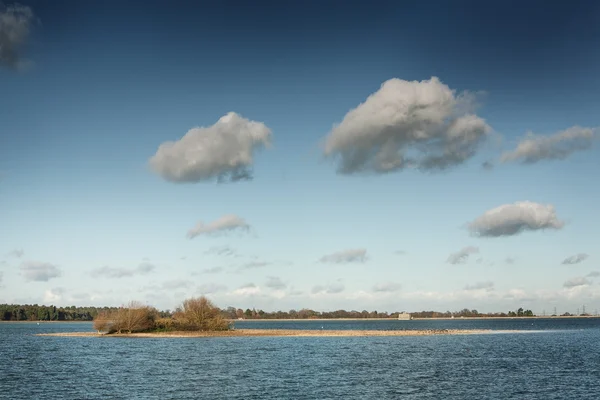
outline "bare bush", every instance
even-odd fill
[[[221,315],[220,309],[204,296],[200,296],[202,297],[186,299],[183,303],[182,307],[177,309],[174,316],[180,329],[193,330],[210,331],[225,330],[229,329],[228,323]]]
[[[122,307],[117,310],[110,313],[100,313],[94,321],[94,328],[100,332],[104,331],[108,333],[119,333],[126,332],[130,333],[150,330],[154,328],[154,323],[158,313],[155,309],[138,302],[130,302],[127,307]]]

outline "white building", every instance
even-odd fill
[[[411,320],[412,318],[411,314],[403,312],[404,313],[399,313],[398,318],[398,320]]]

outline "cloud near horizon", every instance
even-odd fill
[[[56,278],[62,276],[62,271],[56,266],[52,264],[44,262],[34,261],[26,261],[20,264],[20,270],[24,277],[26,281],[30,282],[35,281],[42,282],[46,282],[51,279]]]
[[[201,221],[196,224],[196,226],[188,231],[187,238],[192,239],[200,235],[215,235],[230,232],[236,230],[247,231],[250,229],[250,225],[243,219],[236,215],[231,214],[220,217],[216,220],[206,224]]]
[[[364,263],[368,260],[367,254],[367,250],[363,248],[359,249],[349,249],[329,254],[321,257],[319,261],[323,263],[332,263],[336,264],[353,263]]]
[[[427,171],[443,170],[463,163],[474,156],[480,144],[492,130],[485,120],[469,111],[474,108],[473,96],[468,93],[457,94],[435,76],[428,80],[418,81],[409,81],[393,78],[383,83],[378,91],[372,94],[363,102],[346,114],[341,123],[334,126],[325,139],[324,155],[336,159],[338,174],[370,173],[385,173],[411,168]]]
[[[525,164],[533,164],[543,160],[563,160],[575,152],[590,149],[597,134],[598,128],[590,128],[574,126],[567,129],[551,135],[537,135],[530,132],[520,141],[515,149],[511,151],[503,153],[500,159],[503,163],[516,161]]]
[[[17,4],[10,6],[4,6],[0,1],[0,67],[16,70],[24,65],[24,61],[21,57],[21,52],[29,37],[32,23],[34,22],[34,15],[31,8]]]
[[[455,253],[453,253],[448,256],[447,263],[454,264],[461,264],[465,263],[468,259],[470,255],[479,253],[479,248],[472,246],[468,246],[463,248],[459,251]]]
[[[232,182],[251,179],[254,154],[260,149],[270,147],[271,130],[263,123],[249,120],[233,112],[229,112],[218,120],[214,125],[207,127],[199,127],[191,129],[178,141],[161,143],[155,155],[150,158],[149,163],[153,170],[164,179],[171,182],[195,183],[205,181]]]
[[[587,259],[589,255],[584,253],[580,253],[575,255],[574,255],[567,258],[563,260],[561,264],[566,265],[572,265],[580,263]]]
[[[118,268],[106,266],[94,269],[90,272],[91,276],[95,277],[108,278],[118,278],[131,277],[139,275],[145,275],[154,271],[156,267],[152,264],[147,262],[142,262],[135,268]]]
[[[549,229],[559,230],[564,226],[564,222],[558,219],[555,210],[554,206],[541,204],[528,201],[524,201],[511,204],[506,204],[487,211],[468,225],[468,229],[472,235],[480,237],[491,237],[512,236],[527,231],[533,231]]]

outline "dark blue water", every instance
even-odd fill
[[[178,338],[167,339],[38,337],[34,333],[91,330],[91,324],[0,323],[0,399],[358,399],[600,399],[600,319],[571,319],[567,320],[435,321],[360,321],[270,322],[244,321],[235,325],[239,328],[248,327],[321,329],[327,325],[327,329],[410,329],[413,325],[418,329],[528,329],[529,333],[486,335],[402,337],[298,337]]]

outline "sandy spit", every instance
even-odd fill
[[[151,333],[113,334],[108,335],[91,332],[69,332],[37,334],[37,336],[83,337],[118,337],[141,338],[180,338],[203,337],[256,337],[260,336],[265,337],[354,337],[377,336],[420,336],[443,335],[456,335],[479,334],[491,333],[491,330],[392,330],[385,331],[383,330],[298,330],[276,329],[235,329],[237,330],[213,332],[173,332]]]

